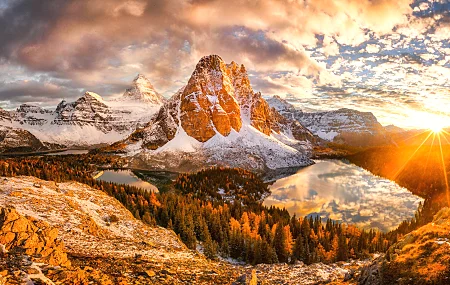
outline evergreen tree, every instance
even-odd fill
[[[289,254],[287,248],[287,238],[284,229],[283,224],[279,223],[280,224],[276,224],[276,228],[274,238],[274,248],[276,252],[277,256],[279,262],[288,262]]]

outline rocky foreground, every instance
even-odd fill
[[[0,284],[320,284],[332,282],[339,283],[358,275],[358,268],[368,263],[357,262],[326,265],[316,264],[309,266],[299,263],[292,265],[281,264],[273,265],[244,266],[222,261],[209,261],[199,252],[188,250],[173,232],[159,227],[151,227],[134,218],[118,201],[100,191],[83,184],[73,182],[57,184],[32,177],[0,178]]]

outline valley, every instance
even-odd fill
[[[90,185],[95,189],[101,189],[121,202],[134,217],[151,227],[157,225],[174,231],[185,245],[194,253],[198,243],[203,246],[203,254],[214,261],[195,261],[207,264],[222,266],[220,270],[214,269],[221,277],[228,269],[235,280],[244,273],[252,275],[250,271],[241,265],[219,264],[215,260],[228,256],[237,261],[244,261],[252,264],[265,263],[276,263],[272,266],[256,266],[257,271],[264,269],[258,276],[267,280],[288,282],[281,273],[287,271],[300,274],[288,284],[295,284],[301,280],[307,284],[314,284],[323,279],[316,274],[321,270],[330,271],[325,275],[334,280],[343,280],[346,274],[370,264],[368,257],[375,252],[385,252],[397,239],[396,235],[370,231],[362,231],[344,220],[342,225],[330,220],[321,221],[313,215],[309,218],[298,215],[299,219],[291,216],[288,211],[279,208],[262,206],[262,197],[267,200],[267,192],[256,195],[250,189],[270,191],[270,186],[248,172],[242,170],[222,176],[229,171],[225,168],[207,170],[196,177],[188,174],[179,175],[161,172],[153,172],[134,170],[136,176],[155,181],[164,181],[165,191],[156,195],[130,184],[113,183],[94,179],[92,174],[101,169],[122,169],[128,162],[121,157],[86,154],[71,155],[9,158],[0,163],[3,165],[1,176],[18,176],[15,183],[27,178],[20,175],[32,175],[59,182],[53,184],[46,182],[27,182],[38,192],[45,185],[54,185],[61,188],[67,181],[76,180]],[[158,272],[161,261],[142,260],[137,263],[124,257],[121,261],[114,261],[134,272],[125,279],[133,283],[140,276],[138,264],[142,264],[154,272]],[[186,269],[177,268],[167,276],[160,273],[154,275],[176,282],[197,278],[183,273],[194,260],[190,256],[182,261],[175,257],[169,257],[163,268],[171,268],[171,262],[187,262]],[[90,266],[98,254],[89,253],[79,248],[78,243],[68,250],[80,249],[83,254],[69,254],[70,260],[81,266]],[[281,258],[302,260],[300,265],[284,267],[277,265]],[[349,267],[334,264],[335,261],[344,260],[351,256],[365,262],[354,263]],[[190,189],[208,189],[208,195],[191,195]],[[226,187],[241,187],[246,185],[240,193],[228,191]],[[344,234],[349,242],[344,245],[339,243],[339,234]],[[1,186],[5,194],[15,192],[8,186]],[[270,240],[279,239],[274,245],[281,244],[281,248],[276,247],[271,249]],[[101,273],[111,277],[105,263]],[[411,217],[415,208],[407,210],[405,218]],[[283,234],[277,233],[277,225],[283,225]],[[45,171],[46,165],[54,165],[50,173]],[[337,236],[327,234],[335,226]],[[77,172],[64,174],[69,166]],[[143,278],[150,278],[154,284],[161,284],[154,279],[143,274]],[[313,228],[314,235],[306,234],[309,230],[303,227]],[[211,277],[200,277],[207,285]],[[252,189],[249,185],[252,180],[258,183]],[[247,175],[251,179],[246,182],[241,180]],[[101,258],[100,265],[106,260],[103,253]],[[229,181],[228,186],[220,185],[224,181]],[[49,212],[45,210],[42,215],[46,216]],[[189,217],[182,214],[177,213],[190,213]],[[201,177],[208,177],[208,183]],[[336,248],[331,247],[336,241]],[[214,196],[218,193],[224,196]],[[258,248],[263,251],[258,254]]]

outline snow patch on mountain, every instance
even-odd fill
[[[149,166],[159,168],[178,170],[185,166],[188,171],[210,165],[229,166],[260,170],[309,165],[313,163],[308,157],[312,147],[311,142],[314,138],[312,134],[298,122],[285,118],[270,107],[260,94],[253,92],[245,67],[234,62],[227,64],[217,55],[202,57],[197,65],[187,85],[178,92],[162,106],[159,112],[155,114],[145,128],[136,131],[130,137],[111,146],[110,151],[121,150],[125,155],[130,156],[142,167]],[[137,154],[137,143],[143,149]]]
[[[287,101],[278,96],[274,96],[266,101],[281,114],[286,117],[296,120],[313,133],[324,140],[341,144],[357,146],[370,146],[375,145],[388,144],[390,140],[386,133],[386,131],[373,114],[369,112],[362,112],[355,110],[345,108],[337,110],[312,113],[307,113],[297,109]]]
[[[109,144],[125,138],[138,128],[142,128],[160,108],[165,100],[161,95],[156,92],[148,80],[143,75],[139,75],[133,82],[132,88],[128,89],[120,99],[108,101],[104,99],[99,95],[93,92],[88,92],[73,102],[61,101],[54,110],[48,110],[28,104],[23,104],[15,111],[0,110],[0,125],[27,130],[42,141],[70,146],[89,146],[101,144]]]
[[[176,134],[174,138],[167,143],[161,147],[153,151],[154,153],[173,152],[171,153],[182,152],[188,152],[192,153],[198,151],[202,147],[202,143],[191,137],[186,134],[185,130],[181,127],[179,127]]]

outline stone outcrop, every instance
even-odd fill
[[[7,251],[20,251],[27,255],[32,256],[37,260],[44,263],[56,266],[70,266],[70,263],[64,250],[64,245],[61,241],[57,240],[58,234],[58,230],[49,226],[48,224],[42,221],[38,221],[31,218],[26,218],[22,216],[13,208],[0,208],[0,244],[2,244]]]

